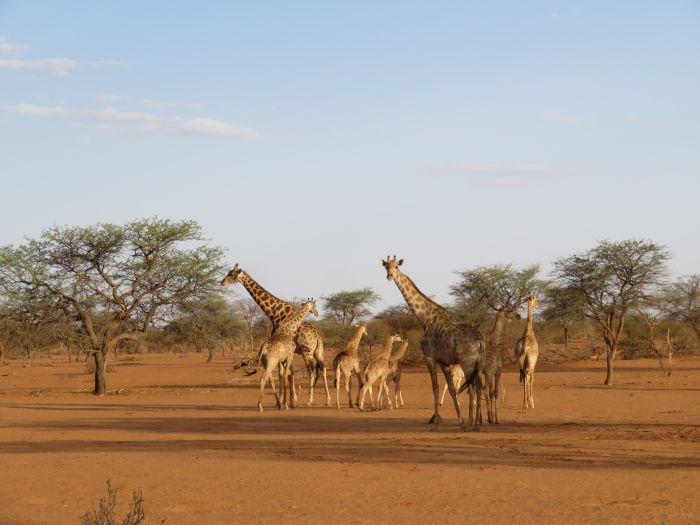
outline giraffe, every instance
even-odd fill
[[[477,376],[483,345],[482,335],[477,330],[457,322],[445,308],[439,305],[422,293],[408,276],[400,271],[399,267],[403,264],[403,259],[397,261],[395,255],[394,258],[381,259],[380,263],[386,268],[388,280],[393,280],[401,292],[409,307],[424,328],[424,333],[421,339],[421,346],[431,378],[434,400],[434,413],[429,422],[437,431],[442,421],[439,411],[439,388],[437,376],[437,366],[439,365],[443,372],[456,409],[459,424],[464,428],[464,423],[454,387],[450,365],[460,364],[470,386]],[[476,421],[473,414],[474,405],[470,401],[469,418],[469,426],[475,428]]]
[[[453,382],[454,387],[456,391],[460,392],[462,383],[465,378],[464,373],[460,365],[456,364],[457,365],[451,365],[451,370]],[[439,402],[440,406],[443,406],[445,396],[448,391],[449,387],[447,383],[445,383]]]
[[[295,311],[281,322],[275,331],[263,345],[265,349],[264,372],[261,380],[258,407],[261,412],[263,411],[262,401],[265,387],[272,374],[274,368],[279,367],[279,394],[274,388],[278,409],[285,410],[289,407],[285,382],[290,375],[290,400],[296,398],[296,392],[294,386],[292,367],[292,359],[296,347],[295,338],[301,324],[309,313],[319,316],[314,299],[308,299]],[[280,401],[280,394],[284,396]]]
[[[336,396],[337,408],[340,409],[340,400],[339,402],[341,376],[345,375],[345,389],[347,393],[349,407],[353,408],[354,405],[351,392],[351,376],[354,374],[357,378],[359,383],[358,390],[358,402],[359,400],[359,388],[361,388],[363,383],[358,353],[360,344],[362,337],[368,333],[365,322],[360,322],[354,335],[346,345],[346,349],[337,354],[333,362],[333,368],[335,372],[335,377],[334,382],[336,389]]]
[[[520,382],[523,383],[523,407],[525,410],[529,407],[534,408],[533,388],[534,382],[534,372],[538,357],[538,345],[533,328],[533,309],[539,306],[535,295],[532,293],[528,296],[527,303],[527,325],[522,337],[516,342],[515,349],[515,356],[519,363],[520,371]]]
[[[401,360],[405,354],[409,343],[408,340],[404,340],[397,351],[391,355],[388,363],[389,373],[386,380],[387,384],[390,380],[394,382],[395,395],[394,396],[394,406],[398,408],[399,406],[403,407],[404,403],[400,385],[402,373],[401,364]]]
[[[382,393],[386,390],[387,400],[391,409],[391,403],[389,396],[388,388],[385,381],[389,371],[389,362],[394,342],[398,342],[403,341],[399,335],[395,334],[387,337],[382,351],[375,356],[365,369],[363,376],[363,383],[359,395],[360,399],[359,408],[362,412],[365,398],[368,391],[370,395],[370,403],[374,408],[381,408],[381,403]],[[379,379],[377,403],[375,407],[372,392],[372,386]]]
[[[323,341],[317,329],[312,323],[302,322],[296,335],[295,340],[296,345],[295,352],[303,357],[307,370],[309,379],[309,397],[307,405],[312,405],[314,389],[319,376],[322,377],[326,394],[326,406],[330,406],[331,398],[327,382],[327,376],[324,361],[324,348]],[[246,272],[236,263],[221,282],[222,287],[239,282],[243,285],[253,299],[264,312],[273,324],[273,332],[277,330],[279,324],[291,314],[294,309],[293,305],[274,296],[261,286]]]
[[[500,344],[501,337],[505,324],[518,315],[514,313],[503,309],[497,310],[493,328],[487,337],[483,359],[483,372],[482,387],[487,406],[487,418],[489,423],[499,424],[498,411],[498,406],[500,393],[499,391],[503,360],[502,348]]]

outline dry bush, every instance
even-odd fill
[[[117,491],[111,486],[111,482],[107,479],[107,495],[100,498],[97,510],[93,504],[92,508],[81,517],[81,525],[137,525],[145,523],[146,515],[142,491],[138,490],[133,491],[128,513],[121,521],[114,516],[117,499]],[[159,524],[165,523],[164,519]]]

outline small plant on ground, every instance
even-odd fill
[[[114,516],[117,498],[117,490],[111,486],[111,482],[107,479],[107,495],[100,498],[98,508],[93,507],[81,517],[81,525],[137,525],[145,523],[146,514],[143,495],[141,490],[134,490],[132,493],[132,500],[129,506],[129,512],[121,521]],[[165,520],[162,520],[159,525],[164,525]]]

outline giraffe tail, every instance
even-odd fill
[[[527,354],[523,360],[523,364],[519,370],[520,373],[519,378],[519,382],[522,383],[525,381],[525,369],[528,368],[528,361]]]

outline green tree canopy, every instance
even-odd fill
[[[124,225],[107,224],[73,227],[53,227],[43,232],[39,239],[32,239],[19,246],[8,245],[0,248],[0,290],[10,303],[39,319],[53,320],[59,313],[62,319],[78,323],[89,339],[96,366],[95,379],[95,394],[104,395],[106,391],[106,361],[109,351],[125,338],[133,338],[135,333],[144,331],[155,322],[166,318],[187,301],[221,293],[218,278],[225,268],[221,265],[222,249],[201,244],[193,247],[193,242],[202,241],[202,230],[195,221],[172,221],[153,218],[132,221]]]
[[[555,262],[553,273],[556,285],[568,299],[580,306],[582,314],[595,321],[602,329],[607,355],[607,373],[605,384],[610,385],[613,380],[613,363],[617,352],[619,340],[629,313],[644,302],[661,283],[666,271],[666,263],[671,257],[665,246],[644,240],[632,239],[618,242],[603,241],[589,251],[559,259]]]
[[[336,322],[346,327],[351,325],[355,322],[366,319],[371,315],[370,306],[382,298],[368,287],[350,291],[341,291],[322,298],[323,302],[324,308]]]

